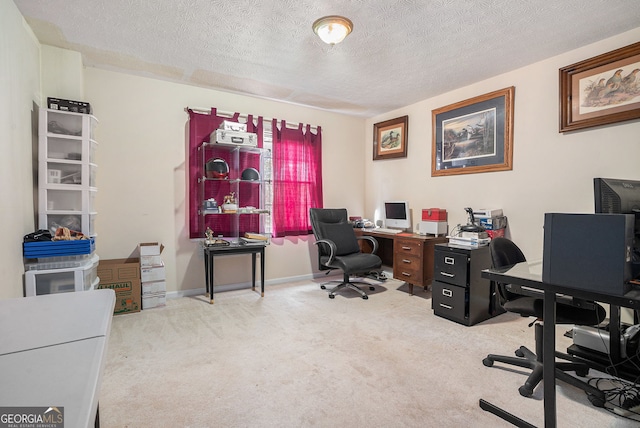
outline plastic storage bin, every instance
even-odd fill
[[[81,266],[77,267],[54,269],[42,269],[28,270],[25,274],[25,296],[31,296],[78,291],[85,291],[93,289],[98,284],[97,271],[99,257],[95,254],[92,258]]]

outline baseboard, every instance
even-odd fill
[[[341,279],[342,275],[341,271],[336,271],[336,273],[325,274],[324,272],[316,272],[309,274],[287,277],[265,280],[265,289],[269,286],[292,282],[307,281],[318,279],[332,278]],[[204,287],[201,288],[184,290],[172,291],[166,293],[166,299],[172,299],[201,295],[204,295],[206,291]],[[221,292],[245,289],[251,286],[251,282],[243,282],[216,286],[215,291],[217,292]],[[392,271],[384,270],[388,278],[392,278]]]
[[[284,283],[310,280],[328,278],[335,276],[341,278],[341,274],[334,274],[326,275],[321,272],[316,273],[289,277],[271,279],[265,281],[265,288],[272,285],[276,285]],[[181,290],[175,291],[170,291],[166,293],[166,299],[172,299],[201,295],[204,295],[206,291],[204,287],[196,289]],[[247,288],[251,286],[251,282],[245,282],[241,283],[237,283],[220,285],[215,287],[216,293],[219,292],[238,290]]]

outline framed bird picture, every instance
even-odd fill
[[[374,124],[373,149],[373,160],[407,157],[408,116],[401,117]]]
[[[560,69],[560,119],[559,132],[568,132],[586,128],[616,123],[640,118],[640,42],[628,46],[579,62]]]

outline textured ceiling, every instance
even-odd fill
[[[365,117],[376,115],[488,78],[635,28],[640,25],[640,6],[637,0],[264,0],[14,0],[41,43],[81,52],[85,66],[100,68],[278,100]],[[354,32],[342,43],[332,47],[321,42],[312,31],[311,25],[317,18],[332,14],[344,15],[354,22]]]

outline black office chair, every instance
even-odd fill
[[[318,248],[319,270],[332,270],[339,269],[343,271],[343,280],[336,286],[329,291],[329,297],[334,299],[335,293],[345,288],[354,290],[361,294],[363,299],[368,299],[367,294],[355,284],[366,284],[371,291],[375,289],[370,283],[350,281],[350,276],[357,274],[367,274],[379,271],[383,261],[375,253],[378,247],[377,241],[373,237],[365,236],[357,237],[352,226],[348,222],[347,209],[325,209],[311,208],[309,212],[312,227]],[[372,242],[373,248],[373,253],[362,253],[357,239],[366,239]],[[383,274],[378,274],[377,279],[382,280],[386,279]],[[326,284],[322,284],[321,288],[326,290]]]
[[[518,389],[521,395],[527,397],[532,395],[534,388],[542,381],[543,371],[543,364],[541,360],[543,343],[543,326],[536,321],[542,321],[543,313],[543,295],[533,296],[515,293],[507,284],[495,284],[499,297],[500,303],[506,311],[517,313],[524,317],[536,317],[535,323],[535,342],[536,352],[534,353],[524,346],[515,351],[516,357],[489,354],[483,361],[484,366],[491,367],[495,361],[531,369],[532,371],[525,383]],[[580,302],[580,306],[556,299],[556,323],[593,326],[602,322],[605,317],[605,309],[594,302]],[[589,368],[586,364],[579,362],[569,355],[556,351],[556,357],[566,360],[566,362],[556,362],[556,378],[583,390],[588,394],[588,398],[594,406],[603,407],[605,402],[604,393],[596,388],[565,372],[574,371],[579,377],[588,375]],[[490,251],[494,269],[506,267],[526,261],[524,254],[511,240],[504,238],[494,238],[490,244]]]

